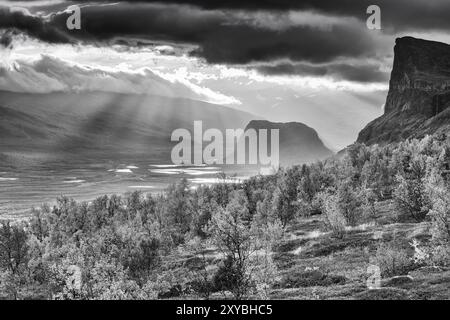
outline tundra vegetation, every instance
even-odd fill
[[[324,161],[282,169],[270,176],[255,176],[241,183],[223,183],[191,189],[187,180],[182,180],[157,196],[136,192],[122,196],[106,195],[86,204],[61,195],[53,206],[45,205],[32,211],[29,219],[18,221],[2,221],[0,228],[0,297],[4,299],[121,299],[222,298],[373,299],[429,299],[450,298],[450,137],[439,135],[382,146],[355,144],[342,153]],[[369,265],[380,269],[380,288],[370,290],[366,285]]]

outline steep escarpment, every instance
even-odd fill
[[[397,39],[394,50],[395,54],[393,68],[391,75],[389,90],[385,106],[385,113],[367,125],[359,134],[358,141],[366,144],[395,142],[410,137],[421,137],[427,134],[446,132],[450,131],[450,45],[408,37]]]

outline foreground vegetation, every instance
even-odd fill
[[[239,184],[224,183],[192,189],[185,179],[168,188],[165,193],[158,196],[136,192],[121,197],[116,195],[101,197],[89,203],[79,203],[66,197],[59,197],[54,207],[45,205],[32,211],[32,217],[25,221],[2,221],[0,228],[0,297],[6,299],[126,299],[213,298],[402,299],[449,299],[450,272],[450,137],[435,136],[386,146],[353,145],[340,155],[322,162],[280,170],[272,176],[257,176]]]

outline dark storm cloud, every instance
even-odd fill
[[[286,58],[295,61],[326,62],[338,57],[358,57],[370,55],[375,51],[377,44],[367,36],[367,30],[358,25],[350,24],[334,25],[324,29],[301,25],[296,25],[279,30],[248,22],[248,17],[215,10],[200,10],[192,7],[136,4],[132,6],[128,4],[106,6],[88,6],[82,8],[82,29],[70,31],[65,26],[70,13],[60,12],[50,17],[48,22],[41,18],[20,12],[10,12],[7,8],[0,11],[0,28],[14,27],[47,42],[70,42],[72,38],[88,41],[107,41],[120,37],[124,38],[156,40],[191,44],[199,47],[192,54],[205,58],[210,63],[242,64]]]
[[[90,6],[82,8],[82,30],[69,33],[83,40],[96,41],[107,41],[118,37],[127,38],[137,38],[191,44],[198,47],[192,54],[205,58],[209,63],[244,64],[261,61],[270,61],[283,58],[295,61],[324,62],[330,61],[338,57],[364,57],[376,54],[381,44],[369,37],[368,29],[356,22],[331,25],[323,28],[306,25],[290,25],[281,28],[254,22],[253,17],[214,10],[200,10],[194,7],[138,4],[135,5],[122,4],[103,7]],[[53,17],[50,24],[54,28],[64,30],[68,13],[60,13]]]
[[[350,65],[335,61],[381,59],[392,54],[393,38],[385,21],[395,16],[396,28],[409,16],[417,15],[403,27],[414,25],[417,30],[427,25],[436,29],[447,26],[450,1],[437,0],[428,2],[415,0],[377,1],[382,9],[382,21],[385,31],[369,31],[365,25],[367,1],[354,0],[334,1],[315,0],[281,1],[184,1],[170,0],[163,4],[150,1],[136,3],[122,2],[105,5],[86,3],[82,5],[82,29],[70,31],[65,27],[69,12],[59,12],[44,18],[20,12],[9,12],[9,8],[0,10],[0,28],[15,28],[47,42],[58,43],[79,41],[89,43],[118,43],[132,45],[139,43],[166,42],[177,44],[188,44],[192,49],[190,54],[204,59],[208,62],[257,67],[261,73],[271,74],[330,76],[334,78],[361,82],[386,81],[387,75],[375,66],[360,64]],[[291,61],[291,64],[275,64],[281,60]],[[302,21],[304,12],[308,14],[306,21]],[[420,9],[421,15],[415,12]],[[430,15],[434,17],[433,24]]]
[[[65,31],[50,25],[40,17],[34,16],[29,14],[24,11],[12,10],[0,7],[0,29],[15,30],[19,30],[44,41],[51,43],[68,43],[72,41]]]
[[[314,76],[319,77],[328,76],[339,80],[343,80],[366,83],[373,82],[384,82],[389,80],[389,73],[380,70],[379,65],[368,65],[356,66],[344,63],[340,63],[325,65],[296,64],[292,63],[280,63],[275,65],[265,65],[257,67],[257,70],[261,73],[267,75],[291,75]]]
[[[0,46],[4,47],[6,48],[10,46],[12,42],[12,37],[10,33],[11,32],[4,32],[0,37]]]
[[[220,28],[213,33],[207,35],[199,48],[195,53],[206,58],[210,62],[243,64],[251,62],[268,61],[286,58],[295,61],[324,62],[330,61],[338,57],[361,57],[373,55],[376,50],[376,43],[365,37],[364,32],[357,28],[353,29],[345,26],[334,26],[331,31],[298,26],[281,32],[276,30],[256,29],[249,26],[235,26],[224,29]],[[358,43],[353,40],[359,38]]]
[[[298,10],[310,10],[335,16],[345,16],[354,17],[361,20],[367,19],[366,9],[370,5],[376,4],[381,7],[383,21],[384,25],[393,31],[422,30],[448,30],[450,27],[450,1],[446,0],[342,0],[335,1],[325,0],[163,0],[127,0],[130,2],[140,3],[144,2],[151,3],[165,2],[163,3],[185,4],[197,6],[206,9],[226,9],[249,10],[275,10],[279,11]]]
[[[142,4],[130,5],[125,3],[116,5],[106,6],[88,6],[82,8],[82,27],[81,31],[71,31],[78,37],[83,40],[110,40],[119,37],[138,38],[154,40],[174,41],[175,42],[196,44],[201,43],[207,33],[213,32],[222,24],[228,21],[226,17],[222,12],[216,11],[205,11],[187,7],[159,5],[148,5]],[[60,29],[65,28],[69,13],[60,13],[53,16],[50,24],[55,27]]]
[[[8,9],[0,10],[0,28],[13,28],[50,43],[68,43],[76,40],[90,43],[121,42],[136,43],[136,40],[160,41],[178,44],[188,44],[194,47],[190,54],[204,59],[210,63],[241,65],[259,63],[263,64],[280,60],[288,60],[298,63],[329,63],[338,58],[362,58],[375,57],[387,45],[372,37],[365,25],[354,19],[335,19],[323,24],[322,18],[329,20],[328,16],[308,16],[310,20],[306,23],[291,21],[288,13],[272,12],[268,16],[239,11],[205,10],[197,7],[176,5],[120,3],[106,6],[96,5],[86,5],[82,7],[82,30],[68,30],[65,24],[71,12],[58,12],[45,18],[18,11],[12,12]],[[323,75],[332,75],[333,77],[358,81],[367,81],[366,79],[376,79],[375,73],[362,67],[360,75],[354,68],[341,67],[316,68],[308,74]],[[292,67],[288,74],[303,74],[307,71],[298,67]],[[277,67],[268,67],[259,70],[268,74],[277,73]],[[370,73],[364,76],[364,72]]]

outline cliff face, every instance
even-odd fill
[[[357,141],[368,144],[377,143],[388,143],[411,137],[419,137],[429,134],[440,132],[448,132],[450,128],[450,83],[450,45],[442,43],[417,39],[410,37],[396,39],[394,63],[390,81],[389,91],[386,102],[384,115],[368,124],[360,133]]]
[[[252,120],[244,130],[255,129],[258,133],[260,129],[265,129],[269,130],[274,129],[279,129],[280,164],[283,166],[289,166],[299,164],[309,163],[324,159],[332,155],[334,153],[324,145],[317,133],[314,129],[304,124],[296,122],[282,123],[276,123],[263,120]],[[268,135],[270,141],[270,132]]]

